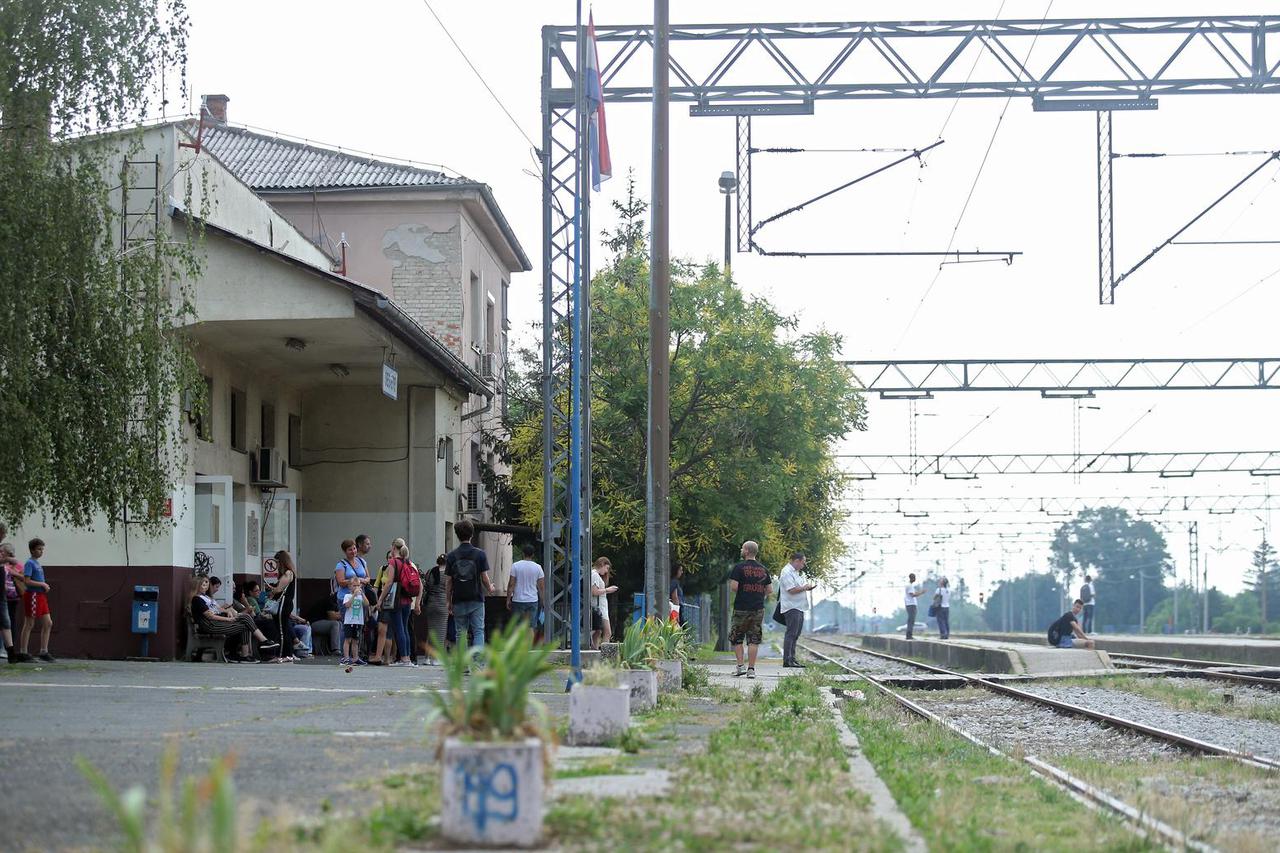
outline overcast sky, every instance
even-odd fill
[[[736,255],[734,276],[745,289],[798,316],[803,330],[823,327],[843,334],[848,358],[925,358],[1278,357],[1271,330],[1280,302],[1280,245],[1172,247],[1121,286],[1114,307],[1097,305],[1095,130],[1093,113],[1034,113],[1028,100],[983,99],[953,102],[824,102],[809,116],[755,121],[755,145],[815,148],[917,148],[945,138],[920,167],[910,162],[767,228],[759,241],[774,249],[998,249],[1024,252],[1015,262],[939,266],[932,259],[780,259]],[[192,28],[188,73],[192,95],[226,93],[230,121],[381,155],[439,164],[491,186],[535,266],[513,280],[512,323],[525,336],[540,313],[541,200],[529,144],[475,77],[422,0],[383,0],[362,6],[318,0],[191,0]],[[1275,450],[1277,392],[1101,394],[1082,415],[1083,451]],[[540,141],[540,26],[573,23],[574,3],[432,1],[432,6],[526,135]],[[1129,267],[1265,158],[1253,155],[1118,160],[1115,169],[1117,269]],[[1071,452],[1073,403],[1026,395],[966,393],[917,404],[920,453]],[[1275,96],[1188,96],[1162,98],[1158,111],[1115,115],[1116,152],[1209,153],[1280,148],[1280,103]],[[1151,15],[1152,3],[1019,0],[972,2],[676,2],[673,23],[976,18]],[[681,105],[672,109],[672,253],[700,261],[720,258],[724,210],[715,179],[735,164],[733,119],[692,118]],[[1262,494],[1268,482],[1237,474],[1170,481],[1140,476],[1004,477],[961,483],[888,477],[862,487],[864,495]],[[859,586],[858,604],[892,609],[905,571],[931,572],[938,558],[947,573],[988,588],[999,576],[1000,549],[993,537],[934,541],[926,550],[899,527],[891,554],[878,541],[851,535],[851,564],[871,571]],[[757,220],[886,163],[899,153],[812,153],[758,157],[753,195]],[[1190,231],[1185,239],[1280,240],[1280,165],[1272,164]],[[624,194],[628,169],[648,195],[651,107],[608,106],[615,176],[593,200],[597,230],[608,226],[608,203]],[[1213,547],[1210,583],[1235,592],[1270,513],[1201,517],[1201,554]],[[849,437],[844,452],[907,453],[908,404],[872,399],[869,431]],[[597,25],[650,22],[651,3],[602,0],[594,5]],[[1006,547],[1010,572],[1043,567],[1045,546],[1032,538]],[[1165,0],[1161,15],[1220,14],[1221,2]],[[1186,575],[1185,525],[1173,524],[1168,541],[1179,572]],[[1231,3],[1231,14],[1275,13],[1274,3]]]

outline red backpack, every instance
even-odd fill
[[[422,588],[420,575],[411,563],[401,558],[395,558],[398,564],[396,576],[400,589],[399,594],[406,598],[414,598],[421,594]]]

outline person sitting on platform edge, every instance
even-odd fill
[[[1095,646],[1094,641],[1088,638],[1082,629],[1077,619],[1083,609],[1083,602],[1079,599],[1075,599],[1071,610],[1064,614],[1048,627],[1047,637],[1050,645],[1058,648],[1069,649],[1078,646],[1092,650]]]

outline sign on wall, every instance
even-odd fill
[[[398,400],[398,372],[394,366],[384,362],[382,376],[382,390],[383,394],[393,400]]]

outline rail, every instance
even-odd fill
[[[1086,718],[1102,724],[1178,745],[1191,751],[1230,758],[1246,765],[1272,770],[1280,770],[1280,761],[1233,749],[1186,735],[1152,726],[1082,706],[1045,697],[977,676],[953,671],[880,652],[874,652],[850,645],[816,637],[809,637],[813,641],[859,653],[866,653],[955,678],[997,693],[1049,708],[1064,714]]]
[[[1192,839],[1173,827],[1146,814],[1141,810],[1047,762],[1030,755],[1014,756],[1003,751],[891,689],[879,680],[814,649],[802,641],[798,644],[800,648],[817,658],[830,662],[864,680],[884,695],[918,716],[942,727],[991,754],[1027,765],[1035,774],[1062,789],[1088,806],[1103,808],[1136,825],[1139,834],[1151,833],[1175,849],[1192,850],[1211,853],[1215,848]],[[857,652],[863,652],[932,670],[939,669],[917,662],[856,648]],[[809,637],[818,642],[843,648],[849,647],[828,640]]]

